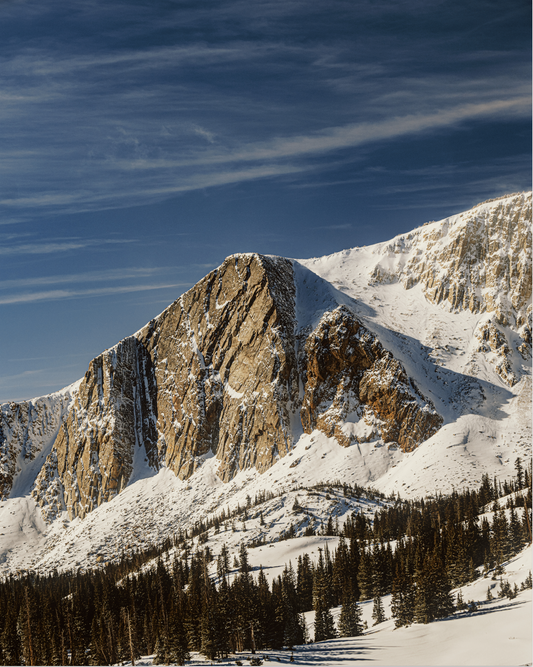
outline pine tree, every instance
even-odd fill
[[[297,604],[297,596],[294,573],[290,564],[285,568],[282,579],[283,621],[284,619],[284,645],[290,648],[297,644],[302,644],[304,639]]]
[[[384,622],[386,619],[384,610],[381,598],[378,594],[374,597],[373,606],[372,617],[374,620],[374,625]]]
[[[325,640],[329,639],[333,639],[337,637],[337,631],[336,631],[332,615],[328,606],[323,612],[324,634],[324,638]]]
[[[353,599],[351,600],[347,597],[342,605],[339,621],[339,633],[341,637],[350,637],[359,636],[363,634],[362,614],[359,605]]]
[[[15,608],[12,603],[5,618],[4,627],[1,637],[1,642],[3,654],[3,664],[8,665],[18,665],[22,664],[22,648],[19,634],[17,630],[17,616]]]
[[[509,529],[509,534],[510,548],[511,554],[515,554],[521,549],[524,544],[522,527],[517,515],[514,505],[510,510]]]
[[[35,591],[28,585],[24,585],[23,592],[22,602],[19,613],[18,625],[21,635],[22,649],[25,665],[36,665],[41,663],[40,656],[40,642],[37,611],[37,603]]]
[[[307,553],[299,556],[297,570],[297,581],[296,585],[298,602],[298,610],[301,612],[310,611],[313,607],[313,572],[310,558]]]
[[[445,617],[453,613],[454,606],[450,591],[451,587],[440,557],[436,548],[432,554],[428,554],[423,560],[419,559],[416,567],[415,576],[416,587],[414,617],[417,623],[428,623],[436,619]]]
[[[75,665],[86,665],[87,663],[86,649],[87,641],[84,621],[78,603],[74,604],[75,600],[73,597],[72,603],[71,620],[68,621],[72,623],[71,646],[71,663]]]
[[[360,556],[360,560],[358,574],[358,585],[360,592],[360,597],[363,601],[371,598],[373,594],[373,575],[371,562],[371,558],[366,550],[362,550]]]
[[[315,611],[315,641],[321,641],[337,637],[329,605],[329,594],[327,580],[328,579],[323,556],[320,550],[319,560],[314,575],[313,598],[313,607]]]
[[[457,593],[457,595],[456,606],[457,610],[461,611],[467,608],[467,606],[465,602],[464,601],[461,590]]]
[[[411,579],[406,570],[402,562],[399,562],[396,568],[395,575],[392,586],[391,610],[392,615],[395,619],[395,627],[399,627],[408,625],[412,623],[414,618],[414,612],[415,594]]]
[[[516,457],[518,458],[515,460],[516,480],[516,486],[517,490],[519,490],[523,488],[523,474],[524,476],[522,462],[520,457]]]

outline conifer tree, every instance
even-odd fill
[[[399,627],[412,624],[414,616],[414,600],[415,602],[414,590],[411,579],[402,562],[398,562],[392,586],[391,611],[392,615],[395,619],[395,626]]]
[[[454,606],[450,591],[451,589],[446,572],[443,567],[442,561],[436,549],[433,553],[427,555],[424,559],[419,561],[415,574],[416,587],[414,617],[417,623],[428,623],[436,619],[445,617],[453,613]]]
[[[214,610],[211,602],[206,602],[203,607],[200,627],[201,639],[200,653],[201,653],[209,660],[214,660],[217,654],[216,643],[216,628],[214,616]]]
[[[360,597],[363,601],[371,598],[373,594],[373,575],[370,556],[366,550],[361,550],[359,567],[358,572],[358,584],[360,592]]]
[[[361,609],[354,599],[346,596],[343,601],[339,622],[339,633],[341,637],[351,637],[358,636],[363,634],[363,629]]]
[[[511,554],[517,553],[522,547],[524,543],[522,527],[517,515],[514,504],[510,511],[509,526],[509,534],[510,550]]]
[[[1,641],[3,656],[3,665],[18,665],[22,664],[22,649],[20,637],[17,628],[17,613],[14,604],[10,604],[8,613],[5,618],[4,627],[1,637]]]
[[[515,460],[516,480],[516,489],[519,490],[523,488],[523,469],[522,462],[520,457],[516,457],[518,458]]]
[[[353,596],[357,602],[360,598],[360,591],[358,581],[358,573],[360,562],[360,551],[359,544],[353,532],[350,538],[348,571],[351,582],[350,588]]]
[[[313,600],[313,607],[315,611],[315,641],[321,641],[337,637],[329,605],[329,598],[327,580],[327,575],[322,551],[320,551],[319,560],[314,573]]]
[[[297,583],[296,583],[298,603],[298,610],[301,612],[310,611],[313,607],[313,572],[310,558],[307,553],[299,556],[297,570]]]
[[[333,639],[338,636],[335,627],[332,614],[329,607],[326,607],[323,611],[324,638],[325,640],[329,639]]]
[[[384,622],[386,619],[381,597],[377,594],[374,598],[373,605],[372,617],[374,620],[374,625]]]
[[[297,644],[303,643],[304,638],[299,616],[295,578],[291,563],[285,569],[282,578],[283,621],[284,623],[284,645],[290,648]]]
[[[36,596],[33,588],[26,584],[23,589],[22,603],[20,607],[18,625],[20,630],[22,646],[22,653],[24,657],[24,661],[26,665],[37,665],[41,663],[39,630],[38,626],[37,605]]]

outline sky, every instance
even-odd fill
[[[35,397],[60,389],[83,376],[92,358],[136,331],[232,253],[249,251],[304,259],[385,240],[423,224],[459,212],[489,198],[531,189],[531,10],[529,0],[251,0],[46,0],[0,0],[0,402]]]

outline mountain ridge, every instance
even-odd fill
[[[197,510],[185,511],[186,498],[195,499],[201,488],[208,498],[238,498],[245,488],[268,488],[271,480],[280,488],[308,480],[346,479],[349,483],[376,484],[386,492],[421,493],[452,490],[454,484],[477,484],[483,471],[508,476],[516,455],[528,455],[531,420],[523,406],[530,384],[530,350],[531,288],[522,279],[530,271],[531,193],[501,198],[375,246],[347,250],[325,258],[294,260],[250,253],[233,255],[146,325],[93,360],[84,378],[54,397],[1,405],[0,444],[3,507],[16,506],[15,515],[36,517],[32,524],[49,547],[32,546],[23,562],[53,562],[48,553],[59,553],[58,526],[94,517],[93,525],[122,497],[143,506],[150,501],[146,486],[171,483],[172,492],[185,496],[169,508],[177,527],[193,519]],[[523,227],[519,242],[509,245],[505,272],[478,271],[479,275],[499,275],[520,298],[486,302],[493,310],[470,308],[471,300],[429,299],[422,279],[406,285],[401,276],[420,267],[424,234],[438,226],[450,230],[495,224],[509,214],[512,220],[502,225]],[[8,567],[22,558],[8,538],[0,536],[0,556]],[[498,259],[494,252],[477,254],[478,263]],[[456,279],[458,264],[450,254],[446,265]],[[34,434],[44,419],[50,427],[39,440]],[[376,280],[376,266],[389,271],[387,280]],[[35,412],[40,404],[55,413],[41,418]],[[512,263],[518,252],[522,268],[514,272]],[[117,527],[118,545],[128,532]],[[441,234],[434,244],[443,244],[447,234]],[[488,286],[475,291],[483,297]]]

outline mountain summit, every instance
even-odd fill
[[[0,491],[2,498],[23,497],[38,506],[43,520],[50,525],[58,518],[81,519],[118,496],[129,485],[166,469],[188,485],[202,468],[211,469],[218,482],[227,484],[246,471],[261,476],[290,456],[290,475],[297,479],[319,438],[346,450],[345,467],[334,474],[392,490],[428,491],[419,480],[425,463],[459,438],[462,447],[498,460],[503,476],[512,458],[494,448],[504,446],[511,421],[520,437],[531,427],[524,410],[530,379],[531,333],[531,192],[485,202],[462,214],[425,225],[386,243],[344,251],[327,257],[299,261],[256,254],[234,254],[139,331],[96,357],[81,381],[56,394],[26,402],[2,404],[0,416]],[[473,464],[462,471],[465,483],[475,482],[483,470]],[[313,461],[325,480],[334,473],[323,459]],[[481,465],[493,472],[494,463]]]

